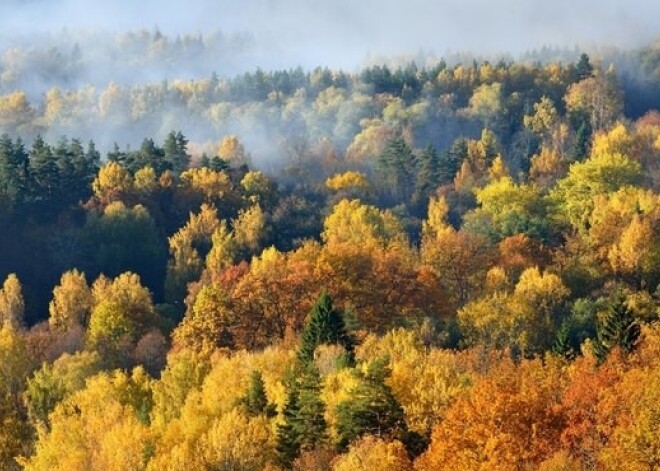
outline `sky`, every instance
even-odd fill
[[[68,31],[95,31],[118,32],[143,28],[151,30],[157,27],[165,34],[206,33],[220,30],[227,33],[248,32],[254,40],[255,56],[265,67],[283,67],[325,65],[348,68],[355,67],[369,55],[414,54],[423,51],[441,55],[448,51],[467,51],[478,54],[505,53],[515,54],[543,46],[615,46],[626,48],[644,44],[659,37],[660,0],[416,0],[154,0],[0,0],[0,39],[7,45],[16,37],[26,38],[41,33]]]

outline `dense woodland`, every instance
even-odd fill
[[[250,73],[230,79],[209,78],[193,81],[48,91],[39,103],[15,89],[0,98],[0,258],[0,468],[50,471],[189,470],[660,470],[660,115],[644,97],[660,83],[657,48],[646,48],[633,57],[644,73],[631,76],[583,54],[573,62],[438,64],[431,67],[369,67],[357,74],[324,69]],[[140,146],[110,145],[128,134],[143,138]]]

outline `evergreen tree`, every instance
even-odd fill
[[[168,169],[168,165],[165,159],[165,154],[164,150],[157,146],[152,139],[144,139],[139,150],[135,153],[133,153],[127,167],[133,174],[140,169],[148,166],[153,168],[158,175]]]
[[[276,413],[274,404],[269,403],[266,394],[265,387],[262,375],[260,371],[254,370],[251,375],[249,388],[245,395],[239,401],[244,407],[248,415],[253,416],[264,414],[269,417],[273,417]]]
[[[187,147],[188,141],[179,130],[179,132],[171,131],[167,136],[163,145],[164,159],[167,167],[178,175],[187,169],[190,163],[190,157],[187,152]]]
[[[34,141],[30,153],[30,171],[34,185],[32,198],[36,201],[45,203],[40,205],[45,210],[50,208],[49,202],[55,198],[59,185],[59,171],[57,162],[50,146],[48,146],[39,134]]]
[[[621,348],[624,352],[629,353],[633,351],[637,344],[641,332],[640,327],[626,304],[625,296],[619,292],[610,303],[608,309],[599,322],[597,330],[597,336],[595,344],[595,352],[600,361],[604,361],[610,352],[616,347]]]
[[[229,162],[226,160],[218,156],[213,156],[215,157],[211,158],[208,166],[211,170],[216,171],[224,171],[229,170],[230,166]]]
[[[345,450],[351,441],[363,435],[371,435],[383,438],[392,438],[407,442],[410,435],[408,431],[402,407],[385,381],[391,372],[387,366],[388,359],[381,359],[372,362],[369,366],[366,373],[362,375],[360,384],[353,390],[350,399],[339,404],[336,409],[337,418],[338,440],[337,446],[341,450]]]
[[[439,186],[441,178],[440,161],[437,151],[430,143],[419,156],[418,161],[418,169],[416,179],[416,185],[415,198],[418,202],[426,200],[434,191]]]
[[[571,152],[572,156],[575,160],[583,160],[589,153],[589,148],[591,140],[592,131],[588,121],[585,117],[577,129],[575,143]]]
[[[299,409],[298,398],[299,400],[299,393],[296,387],[289,386],[287,393],[287,399],[283,411],[283,422],[277,425],[276,438],[276,443],[277,461],[280,466],[286,469],[290,469],[294,460],[296,459],[300,452],[300,438],[298,435],[298,430],[295,426],[295,422]]]
[[[318,445],[326,441],[327,437],[326,431],[327,425],[324,417],[325,409],[325,405],[320,398],[321,390],[321,379],[318,370],[312,365],[306,365],[303,368],[299,377],[298,388],[298,410],[294,424],[294,429],[296,430],[301,451],[308,451],[313,449]]]
[[[578,81],[580,81],[593,76],[593,66],[591,65],[589,56],[585,53],[582,53],[580,57],[578,62],[575,67],[575,71]]]
[[[377,169],[380,174],[384,190],[388,193],[398,202],[406,202],[410,200],[414,188],[416,169],[416,160],[412,150],[408,145],[403,138],[396,138],[389,141],[379,157],[377,164]]]
[[[9,136],[5,134],[0,139],[0,194],[4,194],[9,199],[15,203],[23,203],[27,196],[29,188],[29,157],[20,138],[14,143]]]
[[[309,314],[307,323],[301,335],[301,344],[298,351],[298,358],[301,363],[306,364],[313,363],[315,350],[319,345],[326,344],[337,344],[345,347],[347,358],[347,362],[351,365],[354,361],[354,343],[352,337],[347,333],[342,313],[334,309],[331,298],[327,292],[324,292],[313,307]]]
[[[552,348],[553,353],[557,355],[565,358],[569,360],[575,358],[575,352],[571,344],[570,339],[570,327],[567,322],[563,322],[556,334],[555,342]]]
[[[278,454],[278,464],[286,469],[290,469],[292,463],[299,455],[301,451],[310,451],[327,440],[326,425],[324,416],[325,406],[320,398],[321,386],[321,379],[318,371],[313,364],[300,364],[290,372],[286,381],[287,385],[287,400],[283,412],[283,422],[277,426],[277,439],[276,450]]]

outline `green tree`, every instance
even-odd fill
[[[239,401],[239,402],[250,416],[256,416],[264,414],[268,417],[273,417],[276,413],[275,405],[268,402],[263,377],[260,371],[254,370],[251,375],[249,387],[245,395]]]
[[[616,293],[607,310],[599,320],[595,345],[595,352],[600,361],[604,361],[610,352],[616,347],[627,353],[632,352],[635,348],[641,333],[640,326],[633,316],[629,308],[626,303],[626,297],[620,292]]]
[[[346,349],[347,362],[351,365],[354,361],[354,343],[352,338],[347,332],[342,313],[335,309],[332,304],[332,300],[328,293],[324,292],[317,301],[310,312],[307,323],[301,335],[301,343],[298,352],[298,359],[304,364],[309,364],[314,362],[314,352],[319,345],[326,344],[337,344],[342,346]]]
[[[355,439],[365,435],[371,435],[381,438],[407,439],[408,432],[403,409],[390,388],[385,381],[391,372],[387,364],[389,360],[385,358],[374,361],[368,365],[365,372],[361,375],[359,384],[351,393],[349,399],[337,405],[336,409],[338,438],[338,448],[344,450]]]
[[[287,398],[283,412],[283,422],[277,426],[277,443],[278,463],[286,469],[290,469],[294,460],[298,457],[301,451],[309,451],[321,444],[327,439],[326,429],[327,425],[324,418],[325,406],[320,398],[321,386],[321,379],[318,371],[312,363],[305,365],[299,365],[290,372],[287,381]]]
[[[172,131],[166,137],[163,147],[165,165],[177,174],[180,174],[188,168],[190,161],[190,157],[187,152],[188,141],[179,130],[178,132]]]
[[[300,452],[300,447],[298,431],[294,424],[299,411],[299,392],[296,387],[289,387],[287,393],[287,397],[283,411],[283,422],[277,425],[276,438],[277,463],[285,469],[290,469],[294,460],[297,458]]]
[[[386,145],[378,159],[377,164],[377,168],[382,180],[383,190],[398,202],[406,202],[410,200],[415,182],[416,164],[416,160],[412,150],[408,145],[403,138],[396,138],[389,141]]]
[[[578,80],[583,80],[593,76],[593,66],[591,65],[589,56],[585,53],[581,53],[579,60],[575,66],[575,72]]]
[[[418,158],[418,166],[415,189],[415,199],[419,202],[424,202],[435,190],[440,185],[441,179],[441,162],[436,149],[430,143],[421,153]]]

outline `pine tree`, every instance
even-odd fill
[[[0,140],[0,194],[4,194],[12,201],[16,203],[23,203],[27,195],[29,184],[29,157],[20,138],[14,143],[5,133]]]
[[[593,76],[593,66],[591,65],[589,56],[585,53],[582,53],[580,57],[578,62],[575,67],[575,71],[578,81],[586,79]]]
[[[351,365],[354,360],[354,343],[352,338],[347,332],[342,314],[333,307],[331,298],[326,291],[320,297],[310,312],[307,323],[301,335],[301,344],[298,351],[298,358],[301,363],[308,364],[313,362],[315,349],[320,345],[325,344],[337,344],[342,346],[346,349],[347,361]]]
[[[575,160],[582,160],[588,155],[589,151],[589,146],[591,141],[591,137],[592,131],[587,119],[584,119],[577,129],[575,143],[571,152],[572,156]]]
[[[179,130],[179,132],[171,131],[167,136],[163,145],[164,157],[166,164],[166,166],[177,174],[180,174],[188,168],[190,161],[190,157],[187,152],[187,147],[188,141]]]
[[[567,322],[563,322],[556,334],[555,342],[552,348],[554,354],[567,359],[573,359],[575,356],[575,352],[570,342],[570,327]]]
[[[418,161],[418,169],[416,181],[416,188],[415,199],[418,201],[423,201],[427,199],[439,185],[441,180],[440,167],[440,162],[437,151],[430,143],[419,156]]]
[[[403,138],[396,138],[389,141],[386,145],[377,162],[377,168],[380,174],[384,188],[388,192],[399,202],[409,201],[414,187],[416,170],[416,160],[411,148],[408,145]]]
[[[248,415],[253,416],[264,414],[268,417],[273,417],[276,413],[274,404],[269,403],[266,395],[265,386],[261,372],[257,370],[254,370],[251,375],[249,388],[245,395],[239,401],[244,407]]]
[[[321,386],[321,379],[318,371],[313,364],[300,364],[289,373],[287,380],[287,400],[283,412],[283,422],[277,426],[277,437],[276,450],[278,454],[278,464],[286,469],[290,469],[293,462],[299,455],[301,451],[310,451],[327,440],[326,424],[324,416],[325,406],[320,398]]]
[[[640,327],[632,315],[626,303],[625,296],[619,292],[610,303],[607,311],[600,320],[597,331],[597,338],[595,344],[595,352],[600,361],[604,361],[610,352],[616,347],[627,353],[632,352],[636,346],[641,332]]]
[[[393,438],[406,441],[409,435],[402,407],[385,381],[390,374],[387,358],[373,361],[369,366],[366,373],[362,375],[360,384],[353,390],[350,399],[339,404],[336,409],[337,419],[338,441],[337,445],[340,450],[345,450],[351,441],[363,435],[371,435],[383,438]]]
[[[56,160],[53,154],[51,147],[45,143],[39,134],[34,141],[30,153],[30,170],[34,183],[33,199],[37,201],[45,201],[44,210],[49,208],[48,202],[54,199],[59,185],[59,171]]]
[[[308,451],[313,449],[318,445],[324,442],[327,438],[326,430],[327,426],[324,416],[325,410],[325,405],[320,398],[321,388],[321,379],[318,370],[312,365],[307,365],[302,369],[297,387],[298,387],[298,412],[295,418],[294,427],[299,438],[300,451]]]
[[[287,389],[287,399],[283,411],[283,422],[277,425],[276,440],[277,464],[286,469],[290,469],[293,462],[300,453],[300,438],[298,434],[298,429],[295,425],[299,410],[299,392],[294,380],[291,376],[287,382],[289,383]]]

